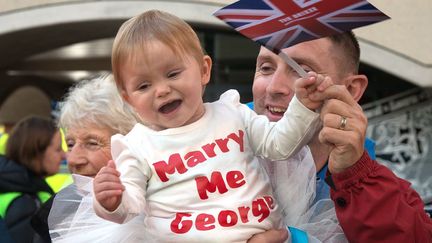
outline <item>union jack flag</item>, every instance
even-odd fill
[[[240,0],[215,12],[214,15],[224,21],[245,36],[263,45],[277,53],[282,49],[296,44],[301,42],[319,38],[339,33],[387,19],[388,17],[365,0]]]

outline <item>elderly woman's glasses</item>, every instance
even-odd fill
[[[66,140],[66,141],[68,148],[68,152],[72,151],[73,148],[77,146],[83,149],[90,151],[96,151],[106,147],[109,146],[109,142],[104,140],[100,138],[87,138],[82,140],[80,139],[70,139],[70,138]]]

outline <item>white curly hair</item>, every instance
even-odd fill
[[[138,115],[121,97],[115,83],[112,75],[107,74],[90,80],[85,80],[81,81],[76,85],[71,88],[60,105],[60,114],[58,124],[67,133],[68,129],[92,127],[96,127],[110,129],[113,134],[119,133],[124,134],[128,133],[136,123],[141,121]]]

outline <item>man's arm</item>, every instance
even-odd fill
[[[337,216],[347,238],[351,242],[432,242],[432,221],[425,213],[423,203],[420,197],[410,186],[408,182],[397,177],[387,168],[370,159],[363,146],[367,127],[367,119],[361,108],[353,98],[346,87],[336,85],[326,90],[329,99],[325,104],[321,112],[321,117],[323,121],[323,128],[319,134],[320,142],[331,146],[328,162],[328,166],[331,176],[326,179],[331,188],[331,197],[335,204]]]
[[[331,186],[331,197],[335,204],[337,216],[347,238],[351,242],[432,242],[432,221],[424,211],[424,205],[418,193],[410,187],[410,183],[397,177],[391,170],[371,159],[365,151],[358,162],[343,172],[330,175],[327,180]]]

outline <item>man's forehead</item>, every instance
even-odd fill
[[[277,57],[277,55],[276,54],[265,47],[263,46],[261,46],[258,56],[260,59],[260,57],[263,58]]]
[[[290,47],[281,50],[285,53],[289,55],[296,56],[302,56],[311,58],[312,57],[319,55],[325,54],[329,54],[330,49],[331,45],[331,41],[327,38],[320,38],[322,39],[318,39],[300,43]]]

